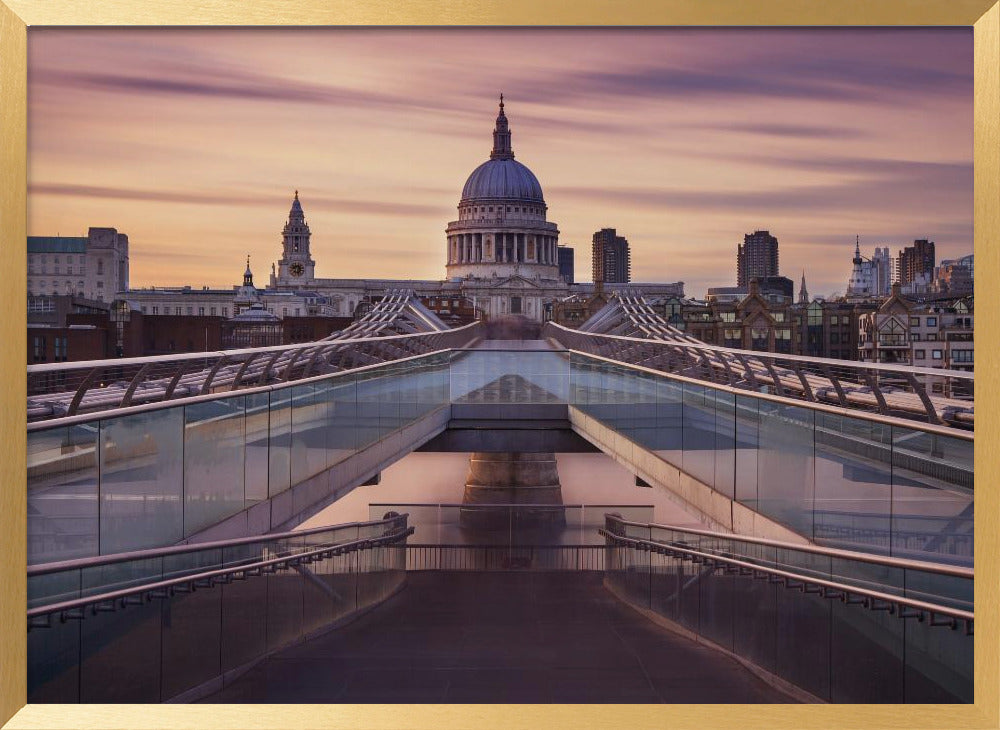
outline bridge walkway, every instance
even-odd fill
[[[260,663],[225,688],[201,701],[212,703],[783,703],[793,701],[726,655],[663,628],[620,601],[602,586],[602,573],[434,572],[408,573],[406,586],[400,593],[348,625],[278,653]]]

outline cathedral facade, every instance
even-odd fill
[[[489,158],[473,170],[463,187],[458,206],[458,218],[448,223],[445,232],[445,279],[436,281],[380,279],[359,280],[314,278],[315,264],[311,254],[311,235],[297,191],[282,235],[282,257],[272,269],[270,288],[280,290],[309,290],[325,297],[334,313],[348,315],[361,300],[382,296],[388,289],[410,288],[420,297],[466,298],[484,318],[518,314],[539,322],[546,320],[554,303],[576,296],[590,296],[594,289],[593,283],[569,284],[558,274],[558,226],[547,218],[548,210],[539,181],[529,168],[514,158],[510,129],[501,95]],[[650,296],[683,296],[683,282],[663,284],[631,284],[626,286]],[[605,290],[614,291],[616,285],[605,285]]]

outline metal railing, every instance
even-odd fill
[[[468,345],[478,337],[480,324],[476,322],[456,329],[384,336],[337,338],[299,344],[212,352],[33,365],[27,368],[27,410],[29,422],[161,402],[301,380],[320,375],[340,372]]]
[[[415,544],[407,546],[406,571],[475,571],[488,572],[505,571],[528,572],[559,571],[604,571],[605,546],[601,545],[531,545]]]
[[[766,580],[772,584],[778,584],[787,589],[796,589],[806,594],[817,594],[826,599],[837,599],[848,605],[860,605],[868,610],[884,611],[901,619],[915,619],[921,623],[929,619],[928,626],[945,626],[956,630],[961,624],[966,635],[971,636],[973,632],[974,612],[870,589],[849,583],[822,579],[810,574],[785,570],[716,553],[689,548],[677,543],[665,543],[657,541],[624,537],[602,528],[599,532],[607,538],[609,546],[631,548],[639,551],[667,555],[704,566],[708,569],[722,571],[728,575],[736,575]]]
[[[571,350],[730,387],[815,403],[821,403],[970,430],[974,428],[973,372],[898,366],[734,349],[705,344],[689,336],[654,327],[643,338],[575,330],[550,322],[545,325],[542,335]]]
[[[82,570],[100,568],[119,578],[141,562],[135,553],[33,568],[33,579],[58,583],[60,578],[78,581],[77,596],[60,595],[27,608],[28,702],[156,702],[194,699],[207,687],[218,687],[219,680],[232,671],[245,668],[277,650],[321,632],[392,596],[405,582],[405,545],[414,528],[406,526],[405,514],[374,523],[356,523],[313,530],[294,538],[302,542],[287,550],[288,534],[144,551],[148,562],[201,554],[207,564],[162,577],[150,576],[99,586],[89,593],[83,587]],[[225,549],[234,549],[237,560],[221,560]],[[338,539],[325,540],[324,531]]]
[[[972,600],[974,574],[971,569],[673,526],[628,522],[609,514],[602,533],[607,543],[605,585],[626,602],[654,614],[822,700],[833,702],[972,702],[973,696],[974,615]]]
[[[293,559],[317,548],[338,548],[351,542],[360,543],[369,538],[396,535],[407,529],[408,514],[391,513],[383,519],[236,538],[138,550],[30,565],[27,569],[29,607],[33,610],[65,602],[53,599],[74,592],[84,601],[112,590],[126,590],[125,584],[141,586],[150,583],[184,579],[208,570],[217,571],[235,570],[248,564],[258,562],[266,555],[275,559]]]

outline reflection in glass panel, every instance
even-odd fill
[[[812,534],[814,483],[814,411],[804,408],[761,400],[759,404],[758,491],[758,510],[765,515],[782,523],[799,533],[808,536]]]
[[[719,390],[716,395],[714,486],[717,490],[730,498],[734,498],[735,475],[735,394]]]
[[[291,388],[284,388],[270,391],[268,471],[268,495],[273,496],[289,488],[290,484],[291,406]]]
[[[245,499],[248,506],[267,498],[268,491],[269,401],[269,392],[249,394],[245,398],[245,458],[244,471]]]
[[[688,383],[683,386],[684,395],[683,416],[683,470],[703,483],[710,485],[714,483],[716,436],[715,391],[709,387]]]
[[[815,540],[849,549],[888,553],[892,490],[891,443],[889,426],[880,423],[817,411],[815,445],[816,455]]]
[[[336,464],[355,453],[357,437],[357,401],[356,382],[354,376],[342,376],[331,380],[326,395],[327,403],[326,442],[328,467]]]
[[[33,564],[95,555],[99,552],[98,497],[98,423],[91,423],[35,432],[27,434],[27,507],[28,563]]]
[[[324,404],[317,404],[315,396],[315,385],[311,383],[290,388],[291,396],[291,485],[297,485],[325,468],[326,449],[326,440],[323,428],[325,416],[322,412],[325,408]]]
[[[753,397],[736,396],[736,426],[735,433],[736,443],[735,466],[735,500],[753,509],[757,509],[758,489],[758,438],[759,400]]]
[[[184,453],[184,534],[189,536],[245,508],[244,489],[245,453],[244,442],[245,399],[241,395],[192,404],[184,407],[185,420]]]
[[[171,544],[183,538],[183,408],[170,408],[101,421],[101,489],[100,552],[106,554]]]
[[[358,450],[363,450],[380,439],[379,422],[380,399],[379,389],[382,383],[377,378],[374,371],[368,371],[357,374],[356,389],[357,405],[356,432]]]
[[[893,448],[893,467],[892,554],[920,559],[942,559],[971,565],[973,557],[973,528],[974,506],[973,481],[973,442],[934,433],[928,433],[894,426],[892,430]]]

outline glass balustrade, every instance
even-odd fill
[[[873,703],[948,703],[973,701],[973,634],[962,620],[951,626],[946,615],[916,616],[909,610],[879,602],[872,608],[865,605],[860,596],[823,595],[816,585],[806,591],[803,579],[783,583],[774,576],[686,559],[678,555],[609,542],[605,559],[607,585],[630,603],[654,612],[821,699],[832,702]],[[719,556],[802,576],[967,612],[973,611],[973,578],[970,571],[900,560],[855,557],[838,550],[805,550],[791,546],[661,526],[629,524],[609,516],[606,529],[612,533],[660,545],[680,547],[706,556]]]
[[[308,562],[281,566],[219,582],[179,585],[177,590],[166,589],[136,593],[126,604],[106,602],[67,611],[55,611],[33,619],[28,632],[28,702],[162,702],[242,667],[390,596],[405,580],[406,540],[315,557]],[[74,561],[28,571],[29,610],[214,571],[239,567],[406,530],[405,514],[385,521],[337,526],[296,533],[152,551],[157,554]]]
[[[927,430],[914,425],[761,397],[565,351],[517,349],[492,340],[488,347],[450,351],[269,389],[216,395],[180,404],[28,431],[29,563],[36,563],[171,544],[328,469],[448,404],[512,406],[568,404],[724,495],[820,543],[970,564],[973,556],[973,443],[967,434]]]

